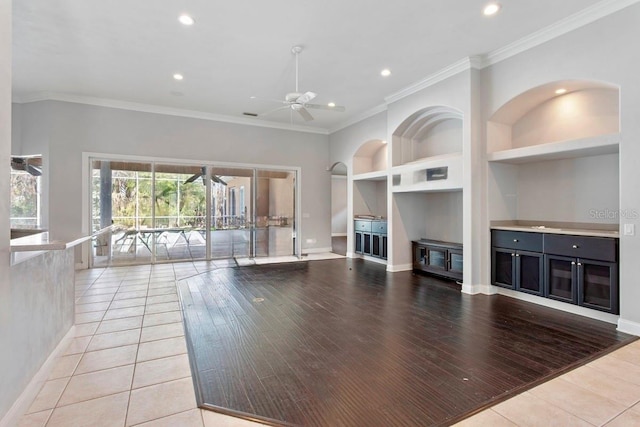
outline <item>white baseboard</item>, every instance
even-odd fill
[[[332,248],[330,247],[326,247],[324,248],[303,248],[302,251],[303,254],[317,253],[321,253],[332,252]]]
[[[617,330],[621,332],[633,335],[640,336],[640,323],[627,320],[620,318],[618,321]]]
[[[334,237],[346,237],[347,235],[347,233],[332,233],[331,236]]]
[[[497,293],[492,290],[492,286],[488,285],[480,284],[471,285],[463,283],[462,285],[461,292],[465,294],[474,295],[482,294],[485,295],[491,295]]]
[[[387,271],[391,272],[395,272],[410,271],[413,269],[413,265],[414,264],[411,263],[407,264],[403,264],[387,265]]]
[[[43,385],[49,377],[58,359],[64,352],[70,344],[75,335],[75,325],[73,325],[49,356],[5,415],[0,421],[0,427],[13,427],[19,424],[20,419],[26,412],[40,391]]]
[[[360,256],[358,256],[353,252],[351,252],[347,251],[346,256],[348,258],[357,258]]]

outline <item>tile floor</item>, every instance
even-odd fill
[[[94,427],[109,426],[251,427],[259,424],[198,409],[196,405],[175,281],[215,268],[223,268],[230,265],[224,261],[137,266],[77,271],[76,276],[76,336],[56,364],[49,378],[21,420],[19,427],[90,426]],[[640,340],[624,348],[495,406],[457,424],[461,427],[478,426],[640,426]]]

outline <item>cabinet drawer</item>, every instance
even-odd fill
[[[371,232],[376,233],[383,234],[387,234],[387,222],[385,221],[375,221],[371,222]]]
[[[617,239],[582,236],[545,234],[544,239],[544,252],[550,254],[560,255],[578,258],[582,258],[612,262],[617,262]]]
[[[371,232],[371,226],[372,222],[370,221],[356,220],[354,225],[355,231],[358,231]]]
[[[526,232],[499,230],[492,230],[492,246],[495,247],[510,249],[523,250],[537,252],[542,252],[543,248],[543,235],[540,233]]]

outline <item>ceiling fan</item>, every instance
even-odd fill
[[[198,178],[202,178],[203,185],[206,185],[206,167],[202,167],[200,173],[197,173],[188,178],[183,184],[186,184],[195,182]],[[211,181],[215,183],[221,184],[225,186],[228,184],[218,176],[216,175],[211,175]]]
[[[298,58],[303,49],[303,46],[293,46],[291,51],[295,56],[295,91],[286,94],[284,100],[266,99],[265,100],[283,104],[282,106],[258,115],[260,117],[268,115],[280,110],[289,109],[293,112],[297,112],[305,121],[310,121],[314,119],[307,109],[317,109],[341,112],[345,112],[345,107],[341,106],[337,106],[332,103],[328,105],[314,104],[308,103],[318,95],[314,92],[309,91],[301,93],[298,86],[299,79],[298,66]],[[251,97],[253,99],[261,99],[263,98]]]

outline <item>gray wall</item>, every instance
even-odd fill
[[[332,226],[332,234],[347,234],[347,176],[339,176],[333,175],[331,182],[332,186],[331,191]]]
[[[89,152],[119,155],[131,155],[159,158],[301,167],[302,249],[330,248],[330,173],[326,171],[329,164],[328,138],[324,135],[226,123],[54,101],[45,101],[21,105],[22,143],[23,150],[36,150],[44,145],[49,151],[45,155],[50,196],[48,229],[67,237],[79,235],[82,221],[82,152]],[[315,243],[306,243],[307,239],[313,239]]]
[[[8,344],[13,334],[13,314],[10,309],[12,298],[9,274],[10,265],[9,258],[9,205],[10,201],[9,182],[9,168],[5,166],[2,170],[3,175],[0,179],[0,337],[0,418],[2,418],[22,390],[9,381],[11,373],[19,369],[11,361],[11,354],[13,350]],[[0,164],[9,165],[9,159],[11,147],[11,0],[0,0]]]

